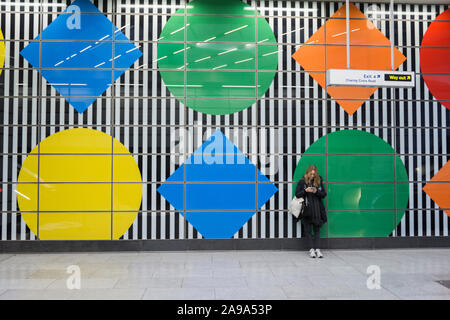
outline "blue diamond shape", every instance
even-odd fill
[[[201,233],[204,238],[231,238],[278,190],[256,167],[221,131],[217,130],[207,141],[188,158],[186,162],[177,169],[157,190],[178,211]],[[186,192],[186,202],[183,196]],[[183,183],[186,175],[186,184]]]
[[[88,0],[76,0],[39,35],[24,48],[20,53],[34,68],[38,68],[44,78],[63,96],[67,97],[68,101],[79,113],[83,112],[119,78],[126,70],[116,70],[116,68],[127,69],[138,59],[142,56],[142,52],[119,30],[115,27],[109,19],[103,14]],[[75,6],[79,7],[81,13],[76,14],[70,9]],[[73,26],[77,18],[80,25]],[[80,70],[78,68],[92,68],[92,70]],[[65,68],[73,68],[78,70],[68,70]],[[114,33],[114,41],[121,41],[112,43]],[[113,62],[115,70],[112,70]],[[41,59],[39,53],[42,52]],[[75,40],[74,42],[66,40]]]

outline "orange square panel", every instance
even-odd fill
[[[430,182],[426,184],[423,190],[440,208],[450,208],[450,161],[448,161],[436,174],[431,180]],[[450,217],[450,210],[444,210],[449,217]]]
[[[372,96],[378,87],[340,87],[326,86],[326,76],[324,71],[330,69],[347,69],[346,44],[346,8],[344,4],[326,23],[309,38],[307,42],[298,49],[292,56],[312,77],[350,115],[360,108],[363,103]],[[350,21],[350,68],[362,70],[391,70],[391,59],[390,42],[362,12],[354,5],[350,3],[350,19],[359,19]],[[396,69],[407,59],[396,47],[394,53],[394,64]],[[322,44],[327,43],[326,49]]]

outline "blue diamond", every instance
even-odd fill
[[[182,165],[158,188],[158,192],[198,230],[204,238],[231,238],[278,190],[256,167],[221,131],[217,130],[207,141],[188,158],[186,162]]]
[[[20,53],[34,68],[38,68],[44,78],[63,96],[67,97],[68,101],[79,113],[83,112],[117,80],[126,71],[117,69],[127,69],[142,56],[142,52],[119,30],[115,27],[109,19],[103,14],[88,0],[76,0],[39,35],[24,48]],[[80,68],[90,68],[93,70],[80,70]],[[116,42],[112,43],[113,35]],[[77,13],[72,10],[78,8]]]

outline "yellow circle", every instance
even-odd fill
[[[5,59],[5,46],[4,39],[1,29],[0,32],[0,74],[2,73],[3,69],[3,67]]]
[[[18,177],[17,194],[18,204],[24,219],[30,229],[43,240],[61,240],[118,239],[125,233],[136,218],[142,200],[142,178],[136,162],[124,145],[107,134],[93,129],[77,128],[62,131],[49,136],[33,149],[24,162]]]

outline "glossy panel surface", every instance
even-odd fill
[[[169,42],[158,43],[158,67],[165,69],[187,69],[186,80],[186,95],[189,100],[181,101],[196,111],[208,114],[220,115],[238,112],[250,106],[267,91],[275,75],[271,73],[255,77],[255,68],[275,70],[278,62],[278,54],[276,46],[270,46],[257,50],[255,46],[255,17],[245,17],[249,14],[248,5],[236,0],[232,1],[219,0],[213,1],[214,5],[210,2],[202,0],[198,0],[188,4],[190,5],[186,26],[181,18],[177,16],[170,18],[160,35],[160,40]],[[267,39],[275,40],[271,27],[264,18],[258,24],[258,32]],[[181,34],[186,34],[187,45],[172,42],[183,38]],[[165,71],[160,71],[164,83],[168,83],[170,78]],[[201,98],[210,97],[219,98],[212,101],[198,101],[190,98]],[[174,90],[168,87],[175,97],[180,97],[180,90]],[[224,14],[241,16],[211,16],[219,12]],[[184,82],[184,75],[176,82]],[[228,70],[237,70],[237,72],[221,72]],[[186,62],[183,56],[182,52],[186,53]]]
[[[61,14],[19,53],[35,68],[45,68],[39,69],[42,75],[62,96],[67,97],[69,102],[79,113],[83,113],[95,100],[99,96],[109,88],[112,82],[117,80],[124,71],[116,71],[112,74],[107,70],[76,70],[76,68],[128,68],[143,54],[121,31],[114,27],[111,21],[107,18],[88,0],[76,0],[67,10],[75,7],[84,12],[89,12],[93,14]],[[94,98],[77,98],[77,96],[91,96]],[[123,41],[114,43],[111,41]],[[69,68],[73,70],[64,69]]]
[[[328,237],[373,237],[388,236],[395,227],[395,211],[354,211],[350,212],[344,211],[333,211],[328,213]]]
[[[378,155],[374,156],[366,156],[362,155],[358,156],[333,156],[329,155],[327,160],[329,168],[339,168],[339,170],[328,170],[328,181],[385,181],[394,182],[394,166],[395,156],[382,156]]]
[[[192,212],[193,216],[191,223],[204,237],[232,237],[246,221],[276,193],[278,189],[257,169],[221,131],[217,130],[186,160],[185,164],[181,166],[158,188],[158,192],[177,210],[183,215],[185,210]],[[193,210],[203,212],[198,214]],[[245,214],[241,211],[250,211]]]
[[[198,230],[204,238],[213,239],[221,239],[232,238],[234,235],[255,213],[254,211],[244,212],[246,211],[232,212],[191,212],[187,211],[185,216],[186,220]]]
[[[29,223],[26,216],[23,217],[35,234],[39,233],[40,239],[63,239],[65,233],[68,239],[111,239],[110,215],[112,210],[123,210],[134,211],[139,210],[142,196],[142,189],[140,172],[134,159],[131,155],[125,155],[129,152],[121,143],[105,133],[90,129],[72,129],[59,132],[45,139],[34,149],[25,161],[19,174],[18,182],[37,182],[39,173],[39,192],[36,184],[20,184],[18,190],[23,196],[18,199],[19,207],[25,211],[39,211],[39,216],[45,231],[41,234],[31,220]],[[118,238],[127,230],[135,216],[128,216],[131,221],[118,220],[119,225],[115,226],[115,230],[122,230],[114,233],[114,238]],[[113,174],[115,182],[137,182],[128,184],[122,183],[111,185]],[[113,150],[117,153],[112,163],[112,155],[104,154]],[[95,211],[105,211],[110,213],[102,214]],[[39,201],[33,201],[39,194]],[[45,154],[37,156],[38,151]],[[114,170],[110,168],[115,165]],[[98,233],[93,232],[98,229]]]
[[[450,160],[435,174],[429,183],[427,183],[423,189],[427,194],[439,207],[447,209],[445,211],[449,217],[450,215],[450,180]]]
[[[345,209],[355,210],[376,209],[394,209],[394,184],[380,183],[330,183],[328,186],[328,192],[330,196],[328,200],[328,209],[338,210]]]
[[[5,59],[5,48],[3,34],[1,30],[0,31],[0,76],[3,69],[3,67]]]
[[[420,52],[420,64],[421,70],[424,74],[423,77],[425,82],[435,98],[440,101],[447,109],[450,109],[450,102],[445,100],[450,100],[450,62],[449,58],[450,52],[449,45],[450,47],[450,9],[447,9],[435,19],[428,28],[422,40]]]
[[[332,19],[346,14],[346,6],[344,5],[326,22],[326,26],[321,26],[306,43],[311,45],[301,46],[292,56],[305,70],[322,71],[330,69],[341,69],[347,67],[346,46],[327,46],[326,53],[326,64],[325,59],[324,49],[321,45],[317,46],[311,44],[320,44],[326,42],[327,45],[342,45],[346,43],[346,26],[345,19]],[[327,92],[332,98],[337,100],[338,104],[351,116],[378,88],[346,87],[326,87],[325,73],[310,74]],[[391,65],[390,47],[357,47],[355,46],[350,48],[350,69],[375,70],[389,70]],[[359,45],[363,44],[374,45],[382,45],[389,46],[390,42],[374,25],[366,20],[351,19],[350,22],[350,45]],[[366,19],[363,13],[354,5],[350,3],[350,18]],[[395,67],[398,68],[407,58],[396,48],[394,54]]]
[[[385,236],[394,230],[391,220],[395,218],[395,208],[400,209],[406,209],[409,196],[409,187],[407,183],[394,183],[396,182],[408,182],[408,175],[400,157],[394,155],[394,150],[385,141],[374,135],[365,131],[355,130],[341,130],[329,134],[319,139],[306,150],[306,155],[302,156],[294,173],[294,181],[298,181],[304,174],[306,169],[310,164],[314,164],[318,167],[319,173],[325,180],[328,196],[324,201],[329,210],[329,223],[331,230],[330,237],[333,233],[346,237],[374,235]],[[339,219],[332,220],[332,213],[340,210]],[[400,210],[397,213],[397,224],[401,219],[404,213]],[[355,226],[351,225],[353,218],[357,218]],[[294,194],[296,185],[295,183],[292,190]],[[377,220],[377,212],[381,218]],[[343,155],[329,155],[338,153]],[[328,148],[328,153],[323,152]]]

